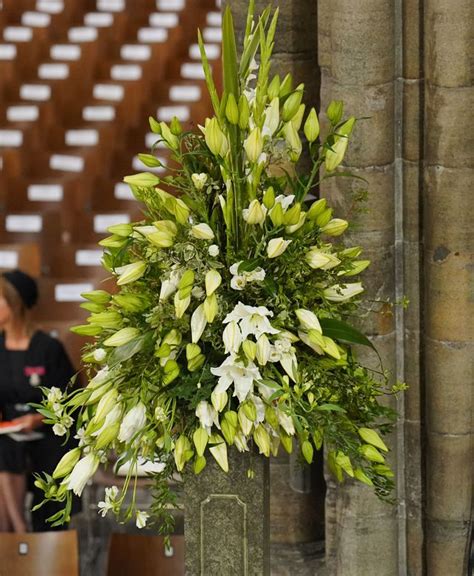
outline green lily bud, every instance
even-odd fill
[[[141,188],[150,188],[158,185],[160,181],[159,177],[149,172],[144,172],[124,177],[124,182],[131,185]]]
[[[213,391],[211,395],[211,402],[214,408],[217,412],[221,412],[224,409],[227,404],[228,400],[228,396],[226,392],[217,392]]]
[[[80,304],[80,307],[90,312],[94,313],[98,313],[104,311],[104,306],[102,305],[91,302],[87,302]]]
[[[210,226],[206,223],[203,223],[192,226],[191,231],[192,236],[198,239],[206,240],[210,240],[214,239],[214,233]]]
[[[200,427],[200,428],[196,429],[193,435],[193,442],[195,446],[198,456],[202,457],[208,442],[209,437],[207,432],[204,428]]]
[[[256,163],[259,158],[263,148],[263,138],[260,129],[257,127],[255,127],[244,142],[244,149],[246,153],[248,160],[252,163]]]
[[[242,343],[242,348],[246,357],[251,361],[255,359],[257,351],[257,344],[254,342],[247,339]]]
[[[279,421],[276,413],[273,407],[269,406],[265,406],[265,419],[268,424],[275,430],[279,430]]]
[[[330,338],[326,336],[323,336],[324,344],[322,347],[325,353],[334,358],[338,360],[341,356],[339,349],[336,343]]]
[[[124,246],[127,242],[127,239],[117,235],[114,235],[106,237],[98,242],[99,245],[106,248],[120,248]]]
[[[180,472],[183,470],[186,463],[192,457],[193,453],[189,439],[183,434],[177,439],[175,444],[174,453],[174,457],[177,470]]]
[[[371,461],[383,464],[385,460],[381,453],[375,447],[369,444],[363,444],[359,449],[359,451],[364,458]]]
[[[290,159],[293,163],[297,162],[301,154],[302,150],[302,146],[300,138],[297,131],[292,123],[290,122],[285,124],[283,131],[285,136],[286,141],[290,148]]]
[[[283,224],[284,218],[285,215],[281,204],[280,203],[276,203],[270,211],[269,214],[270,218],[272,222],[275,227],[281,226]]]
[[[97,437],[95,445],[95,450],[101,450],[105,449],[113,442],[117,439],[119,433],[120,427],[120,421],[106,427]]]
[[[254,431],[253,436],[255,442],[259,448],[261,454],[263,454],[268,457],[270,456],[270,452],[271,446],[270,437],[266,429],[260,423]]]
[[[318,215],[315,219],[316,224],[320,227],[322,228],[323,227],[331,220],[333,211],[331,208],[326,208],[325,210]]]
[[[236,432],[236,429],[232,426],[228,420],[224,419],[221,422],[221,430],[227,444],[231,445],[233,444]]]
[[[206,465],[206,458],[203,456],[197,456],[195,460],[193,470],[195,475],[196,475],[200,474],[205,467]]]
[[[177,319],[183,318],[182,317],[189,306],[191,301],[191,297],[189,295],[184,298],[180,298],[179,292],[177,292],[174,297],[175,313]],[[191,290],[188,291],[191,292]]]
[[[154,356],[160,358],[168,358],[171,352],[171,347],[170,345],[166,343],[162,343],[154,352]]]
[[[280,429],[280,437],[281,443],[288,454],[291,454],[293,449],[293,441],[292,437],[287,434],[283,429]]]
[[[230,124],[237,125],[239,121],[239,111],[238,106],[233,93],[230,93],[227,99],[225,111],[226,117]]]
[[[386,465],[379,464],[373,466],[374,471],[375,471],[379,474],[388,478],[393,478],[394,474],[390,467]]]
[[[367,428],[358,428],[358,432],[361,438],[366,442],[382,450],[383,451],[388,452],[388,448],[375,430]]]
[[[211,152],[216,156],[221,155],[221,151],[223,143],[225,137],[219,125],[217,118],[213,117],[211,120],[207,119],[205,126],[205,140],[208,147]]]
[[[327,235],[332,236],[338,236],[342,234],[346,230],[348,226],[348,222],[345,220],[336,218],[329,221],[325,226],[321,227],[321,232]]]
[[[99,325],[86,324],[88,325],[81,325],[75,326],[70,328],[70,331],[76,334],[84,336],[95,336],[99,335],[102,331],[102,327]]]
[[[62,478],[68,475],[72,470],[81,457],[81,448],[77,447],[66,453],[62,458],[61,458],[52,474],[53,479],[57,479]],[[36,482],[40,482],[46,486],[45,482],[40,479],[34,482],[37,486]]]
[[[119,307],[128,312],[139,312],[146,308],[149,304],[148,300],[144,297],[132,294],[119,294],[113,296],[113,300]]]
[[[238,418],[240,427],[244,435],[247,436],[249,435],[253,425],[253,421],[248,418],[247,417],[244,411],[242,406],[241,406],[238,411]]]
[[[241,406],[247,418],[253,422],[256,420],[257,414],[255,404],[250,400],[245,401]]]
[[[201,349],[199,345],[197,344],[192,343],[188,343],[186,346],[186,357],[188,361],[193,359],[201,354]]]
[[[132,340],[140,335],[140,329],[131,327],[126,327],[116,332],[111,336],[105,340],[103,344],[106,346],[117,347],[122,346],[126,344]]]
[[[324,197],[313,202],[307,213],[307,217],[308,219],[313,221],[326,209],[327,203],[326,199]]]
[[[99,304],[106,304],[111,300],[111,295],[107,292],[103,290],[94,290],[94,291],[82,293],[81,296],[86,299],[92,302]]]
[[[349,277],[354,276],[359,274],[364,270],[370,265],[370,260],[362,260],[358,261],[353,261],[351,264],[351,269],[348,271],[339,273],[339,275],[341,275]]]
[[[286,99],[283,105],[281,115],[283,121],[288,122],[294,117],[298,110],[302,99],[303,93],[303,89],[298,89],[291,94]]]
[[[272,186],[270,186],[265,192],[263,198],[263,203],[265,207],[269,210],[274,206],[275,200],[275,195],[274,190]]]
[[[35,486],[41,490],[41,491],[46,492],[48,486],[47,482],[40,478],[36,478],[34,482],[34,486]]]
[[[275,75],[272,80],[268,86],[267,90],[267,94],[270,101],[279,96],[280,88],[280,79],[279,75]]]
[[[118,224],[110,226],[106,230],[112,234],[123,237],[128,237],[132,233],[133,229],[132,225],[129,223],[125,223],[121,224]]]
[[[146,237],[151,243],[159,248],[168,248],[174,245],[174,236],[167,232],[160,231],[156,231],[149,234],[148,233]]]
[[[238,416],[236,412],[231,410],[228,410],[224,415],[225,420],[227,420],[232,427],[236,429],[237,429],[239,424],[238,420]]]
[[[213,446],[209,450],[212,455],[224,472],[228,472],[229,468],[228,463],[227,452],[227,448],[226,443],[222,442]]]
[[[116,270],[120,274],[117,280],[117,285],[121,286],[135,281],[142,277],[147,267],[147,263],[144,261],[138,261],[122,266]]]
[[[287,95],[292,91],[292,86],[293,82],[292,80],[292,76],[289,72],[283,80],[280,85],[279,94],[280,99],[285,97]]]
[[[182,335],[179,331],[175,329],[171,329],[165,336],[163,339],[163,343],[169,344],[170,346],[175,347],[180,345],[182,341]]]
[[[150,115],[148,119],[150,127],[150,128],[152,132],[157,134],[161,134],[161,127],[159,122],[152,117]]]
[[[358,468],[354,470],[354,477],[358,480],[370,486],[374,486],[372,481],[364,472],[361,468]]]
[[[294,225],[298,223],[300,218],[301,210],[301,205],[300,203],[296,203],[289,209],[288,209],[284,215],[283,223],[288,226],[289,225]]]
[[[320,126],[319,122],[315,108],[311,108],[304,125],[304,133],[309,143],[315,142],[319,135],[320,130]]]
[[[152,168],[160,167],[162,166],[162,162],[155,156],[153,154],[139,153],[138,156],[139,160],[146,166]]]
[[[204,312],[205,317],[208,323],[212,323],[217,315],[218,309],[217,298],[215,292],[205,299],[203,304]]]
[[[222,278],[219,272],[215,269],[211,269],[206,273],[205,280],[205,284],[206,292],[207,296],[211,296],[215,292],[222,282]]]
[[[306,440],[302,442],[301,447],[301,451],[303,455],[303,456],[308,464],[311,464],[313,460],[313,456],[314,452],[313,447],[310,441]]]
[[[338,124],[342,118],[344,105],[342,101],[337,101],[335,100],[330,102],[326,110],[326,115],[330,122],[334,125]]]
[[[163,384],[166,385],[170,384],[174,380],[179,376],[180,371],[179,366],[175,360],[170,359],[166,363],[163,369],[164,373],[163,378]]]
[[[363,248],[355,246],[357,247],[350,247],[343,250],[338,254],[341,256],[351,258],[357,258],[361,253]]]
[[[176,116],[173,116],[173,117],[170,124],[170,130],[173,135],[178,136],[182,133],[182,126],[179,120]]]
[[[193,372],[197,370],[202,367],[204,363],[206,358],[202,353],[191,360],[188,361],[187,365],[188,371]]]
[[[161,134],[165,142],[170,149],[177,150],[179,146],[179,141],[176,135],[173,134],[168,126],[165,122],[160,122]]]
[[[310,329],[308,332],[308,336],[310,341],[313,345],[318,346],[323,349],[325,345],[325,343],[323,335],[319,331],[314,329]]]
[[[247,99],[243,93],[239,99],[239,127],[244,131],[248,126],[250,114],[249,104]]]
[[[88,320],[91,324],[97,324],[106,329],[119,329],[122,325],[122,316],[118,312],[110,311],[106,311],[102,312],[96,313],[91,314]]]
[[[181,291],[192,287],[194,283],[195,278],[195,274],[193,270],[188,269],[182,275],[178,284],[178,289]]]
[[[297,132],[300,130],[305,110],[306,107],[305,104],[300,104],[300,105],[296,113],[291,120],[291,122],[294,128]]]
[[[336,455],[336,463],[345,471],[348,476],[353,477],[354,477],[354,472],[350,459],[344,452],[340,451],[338,451]]]
[[[331,147],[331,149],[326,151],[325,164],[326,171],[333,171],[342,162],[348,145],[349,137],[355,123],[355,118],[351,117],[339,128],[338,132],[341,136],[335,136],[335,140]]]
[[[117,403],[118,393],[116,389],[112,388],[105,393],[100,400],[97,406],[93,419],[97,422],[102,421]]]

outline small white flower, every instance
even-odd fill
[[[219,377],[218,384],[214,390],[217,392],[225,392],[234,383],[234,394],[242,403],[246,399],[251,392],[253,387],[253,381],[262,379],[260,373],[256,365],[250,361],[246,366],[242,361],[238,361],[235,356],[228,356],[220,366],[215,368],[211,368],[211,373]]]
[[[121,442],[129,442],[135,434],[143,428],[146,422],[146,408],[140,401],[138,404],[128,411],[123,420],[119,431],[118,440]]]
[[[60,423],[56,423],[53,427],[53,433],[58,436],[63,436],[65,435],[67,430],[65,426],[64,425]]]
[[[273,313],[264,306],[255,307],[246,305],[239,301],[231,313],[228,314],[222,323],[228,323],[234,320],[239,323],[241,330],[243,339],[246,339],[249,334],[252,334],[257,340],[263,333],[272,334],[276,334],[280,331],[272,327],[268,318],[273,316]]]
[[[196,417],[198,418],[202,427],[206,430],[208,434],[211,434],[211,430],[213,425],[219,427],[219,423],[218,414],[214,407],[206,401],[202,400],[198,405],[195,412]]]
[[[236,275],[232,277],[230,284],[231,288],[238,291],[242,291],[245,287],[247,283],[247,277],[244,275]]]
[[[47,399],[49,403],[54,404],[58,402],[62,399],[63,395],[62,391],[58,388],[53,386],[49,390],[47,395]]]
[[[218,245],[214,244],[213,244],[209,246],[208,251],[209,255],[213,257],[217,257],[219,253],[219,249]]]
[[[208,176],[206,173],[193,173],[191,177],[192,180],[194,185],[198,191],[202,190],[207,182]]]
[[[137,510],[136,515],[136,524],[137,528],[141,529],[145,527],[146,526],[149,515],[147,512],[143,511]]]
[[[265,271],[262,267],[258,267],[251,271],[251,272],[247,273],[247,281],[250,282],[260,282],[264,280],[266,275]]]
[[[98,349],[94,350],[93,356],[94,360],[98,362],[102,362],[106,357],[107,356],[107,352],[102,348],[96,348]]]
[[[82,427],[78,429],[75,436],[73,437],[78,440],[79,440],[78,446],[81,447],[85,446],[86,442],[85,428],[83,427]]]
[[[275,203],[277,203],[281,204],[283,211],[286,211],[295,199],[295,195],[278,195],[275,199]]]
[[[63,406],[58,402],[54,402],[52,405],[52,409],[54,413],[57,417],[60,417],[63,409]]]
[[[108,512],[114,508],[116,498],[119,492],[117,486],[113,486],[111,487],[105,487],[105,500],[98,503],[98,509],[99,507],[98,513],[104,518]]]

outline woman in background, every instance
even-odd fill
[[[28,404],[41,402],[42,396],[41,387],[65,389],[74,373],[72,365],[61,343],[44,332],[33,329],[29,317],[29,311],[37,303],[38,291],[35,280],[20,270],[14,270],[0,275],[0,413],[4,421],[10,421],[21,426],[21,433],[37,431],[36,439],[28,441],[16,441],[7,435],[0,435],[0,531],[24,532],[27,528],[24,513],[24,505],[27,482],[27,472],[52,472],[60,458],[70,447],[62,445],[64,439],[53,435],[51,428],[43,425],[43,417],[32,409]],[[59,509],[55,503],[48,503],[32,514],[33,531],[52,529],[45,520]],[[42,501],[42,493],[33,487],[33,506]]]

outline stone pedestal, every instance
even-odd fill
[[[210,456],[208,464],[201,474],[196,476],[190,472],[185,475],[184,484],[185,533],[186,549],[186,576],[270,576],[269,527],[269,482],[268,459],[252,453],[241,454],[229,449],[229,472],[225,474]],[[250,468],[254,474],[253,478],[248,478],[247,472]]]

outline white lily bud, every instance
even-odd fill
[[[285,136],[285,139],[291,150],[290,153],[290,158],[292,162],[297,162],[301,154],[302,150],[302,143],[297,131],[292,123],[293,122],[288,122],[285,126],[283,131]]]
[[[267,254],[269,258],[275,258],[279,256],[286,250],[288,246],[292,241],[290,240],[285,240],[281,237],[272,239],[268,242],[267,249]]]
[[[64,482],[66,485],[68,490],[72,490],[77,496],[81,496],[84,488],[90,478],[93,476],[97,469],[99,462],[98,458],[94,453],[89,453],[77,462],[68,478]]]
[[[212,323],[217,315],[218,309],[218,305],[216,296],[215,292],[205,299],[203,304],[204,312],[207,322]]]
[[[81,455],[81,449],[77,447],[68,452],[61,458],[51,476],[55,479],[61,478],[68,475],[72,470],[75,466],[79,460]]]
[[[224,472],[228,472],[229,469],[227,455],[227,447],[224,441],[222,443],[212,446],[209,450],[212,455]]]
[[[271,101],[265,112],[265,117],[263,129],[263,134],[272,137],[279,125],[280,120],[279,109],[279,98],[275,96]]]
[[[127,327],[116,332],[102,343],[106,346],[117,347],[122,346],[126,344],[141,334],[139,328]]]
[[[217,118],[213,117],[215,118],[210,119],[206,119],[205,126],[205,140],[207,145],[211,152],[215,155],[221,155],[223,144],[225,139],[225,135],[220,128]]]
[[[227,392],[219,392],[213,391],[211,394],[211,402],[214,408],[217,412],[222,412],[222,410],[226,407],[228,400],[228,396]]]
[[[260,129],[257,127],[255,127],[244,142],[244,148],[249,162],[253,163],[257,162],[262,152],[263,146],[263,138]]]
[[[316,269],[324,268],[326,266],[331,263],[331,257],[329,254],[325,253],[318,249],[319,248],[314,247],[307,252],[304,258],[311,268]]]
[[[257,347],[256,356],[257,360],[260,365],[264,365],[268,362],[270,355],[271,351],[271,347],[270,343],[266,334],[262,334],[257,341]]]
[[[207,324],[207,321],[204,310],[204,305],[200,304],[196,309],[192,315],[191,320],[191,326],[192,342],[196,344],[199,340]]]
[[[351,117],[339,128],[338,133],[341,136],[336,136],[333,144],[330,149],[327,150],[325,160],[325,167],[328,172],[335,170],[343,160],[348,145],[349,137],[355,122],[355,118]]]
[[[237,353],[239,349],[242,342],[242,335],[239,327],[236,321],[229,322],[224,330],[222,338],[225,348],[226,353],[230,353],[232,352]]]
[[[321,230],[324,234],[331,236],[338,236],[342,234],[346,230],[348,226],[348,222],[345,220],[336,218],[329,221],[329,223],[322,227]]]
[[[206,240],[210,240],[214,239],[214,233],[209,225],[205,223],[203,223],[192,226],[191,231],[192,236],[198,239]]]
[[[297,309],[295,313],[300,323],[301,327],[307,330],[316,330],[322,333],[322,330],[318,319],[316,315],[311,311],[304,309]]]
[[[146,269],[147,264],[143,261],[138,261],[123,266],[114,270],[120,274],[117,280],[117,285],[124,285],[135,281],[141,277],[144,273]]]
[[[118,391],[114,388],[112,388],[101,398],[97,406],[93,419],[95,422],[99,422],[104,419],[116,404],[118,396]]]
[[[121,442],[129,442],[135,435],[135,434],[143,429],[146,423],[146,408],[142,402],[140,402],[128,411],[123,418],[118,436],[118,440]]]
[[[364,289],[359,281],[358,283],[353,283],[345,284],[344,287],[339,285],[335,285],[331,287],[324,290],[323,293],[326,299],[331,301],[338,302],[343,302],[361,293]]]
[[[213,268],[206,273],[205,280],[206,293],[208,297],[215,292],[215,291],[220,285],[222,281],[222,277],[218,271]]]
[[[314,142],[317,138],[319,134],[320,130],[319,122],[316,111],[313,107],[309,113],[304,125],[304,132],[307,139],[309,143]]]
[[[250,225],[258,224],[262,225],[264,223],[266,215],[266,208],[260,204],[260,202],[255,198],[250,204],[248,208],[243,210],[243,219]]]

